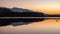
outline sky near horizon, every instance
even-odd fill
[[[54,13],[59,14],[60,12],[60,0],[0,0],[0,7],[9,7],[10,8],[15,7],[28,9],[37,11],[41,11],[49,14],[51,13],[52,15]]]

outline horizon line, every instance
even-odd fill
[[[53,19],[60,19],[60,17],[0,17],[0,19],[6,19],[17,18],[23,19],[24,18],[42,18]]]

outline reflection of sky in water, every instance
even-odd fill
[[[11,26],[0,27],[0,34],[31,34],[35,33],[33,34],[45,33],[60,33],[60,19],[57,23],[56,20],[49,19],[51,20],[47,20],[40,22],[35,22],[30,24],[19,26],[14,26],[16,27],[9,25]]]

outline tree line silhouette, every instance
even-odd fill
[[[40,17],[44,16],[43,13],[33,12],[14,12],[8,8],[0,7],[0,17]],[[0,19],[0,26],[4,26],[11,25],[13,22],[17,22],[15,23],[20,22],[25,22],[21,25],[26,24],[33,22],[39,21],[43,21],[45,19],[39,19],[33,18],[35,19],[31,18],[33,19],[23,19],[19,18],[21,19]]]

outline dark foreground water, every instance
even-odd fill
[[[0,27],[0,34],[60,34],[60,21],[59,19],[57,23],[56,20],[52,19],[48,19],[50,20],[45,20],[41,22],[36,22],[25,25],[13,26],[11,25]]]

